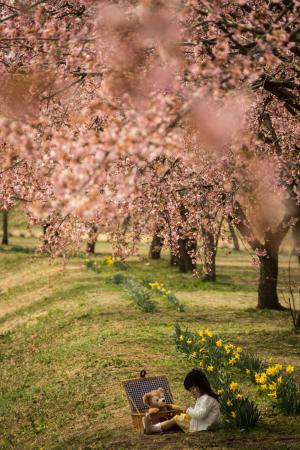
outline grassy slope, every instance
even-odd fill
[[[130,429],[130,419],[121,381],[137,375],[142,367],[150,374],[167,374],[177,404],[187,404],[192,400],[182,387],[182,380],[190,365],[175,349],[171,337],[173,324],[177,320],[196,330],[200,326],[208,326],[263,357],[273,356],[280,362],[293,364],[297,367],[296,375],[299,381],[300,369],[299,352],[300,336],[291,332],[291,322],[288,313],[255,310],[257,269],[250,266],[248,256],[244,254],[225,255],[222,251],[218,261],[219,281],[213,286],[177,272],[176,268],[169,268],[167,261],[139,262],[133,259],[130,263],[130,275],[150,277],[164,283],[175,291],[186,306],[186,313],[180,314],[160,303],[160,313],[144,314],[136,310],[124,293],[111,282],[112,268],[98,274],[87,271],[81,258],[72,259],[64,272],[59,261],[50,264],[46,257],[35,257],[30,251],[33,239],[12,237],[13,249],[0,251],[0,361],[1,365],[0,384],[0,448],[23,449],[73,449],[86,448],[133,449],[236,448],[299,448],[300,430],[299,418],[288,418],[278,415],[263,403],[263,415],[260,427],[249,433],[221,431],[217,433],[189,435],[176,434],[144,437],[133,435]],[[286,276],[287,257],[281,257],[281,284]],[[99,244],[100,251],[108,251],[108,244]],[[27,252],[17,247],[25,244]]]

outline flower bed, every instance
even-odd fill
[[[171,291],[171,290],[166,289],[164,285],[161,283],[159,283],[156,281],[152,282],[145,282],[146,286],[153,290],[157,293],[163,298],[166,299],[169,304],[175,309],[180,312],[184,312],[184,307],[183,305],[178,299]]]
[[[112,268],[112,267],[116,268],[120,270],[125,270],[127,269],[127,265],[121,261],[116,260],[110,255],[106,256],[104,256],[103,259],[97,260],[96,261],[89,258],[85,258],[85,264],[87,268],[88,269],[93,271],[97,273],[101,273],[103,268],[106,266],[107,267]]]
[[[259,417],[258,409],[254,402],[245,397],[238,383],[235,378],[240,374],[258,387],[258,393],[270,401],[274,402],[286,414],[300,414],[300,395],[292,375],[294,368],[290,365],[284,367],[276,362],[272,365],[266,363],[256,356],[244,351],[241,347],[224,341],[224,339],[207,328],[196,333],[184,330],[176,323],[174,336],[177,348],[187,356],[195,360],[195,362],[207,372],[215,387],[220,395],[221,408],[227,420],[234,419],[238,428],[249,428],[255,425]]]

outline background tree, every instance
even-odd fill
[[[9,241],[8,236],[9,238],[8,231],[8,211],[3,211],[2,214],[3,225],[2,238],[2,245],[8,245]]]

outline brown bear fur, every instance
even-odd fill
[[[152,423],[159,422],[163,420],[167,420],[169,418],[173,416],[169,413],[173,412],[173,414],[182,412],[181,408],[173,404],[167,404],[165,401],[164,389],[160,387],[156,390],[144,394],[143,399],[144,402],[149,408],[147,415],[151,415],[151,419]]]

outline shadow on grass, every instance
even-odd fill
[[[0,245],[0,252],[7,253],[19,253],[32,254],[36,252],[36,248],[32,247],[14,246],[8,246]]]

